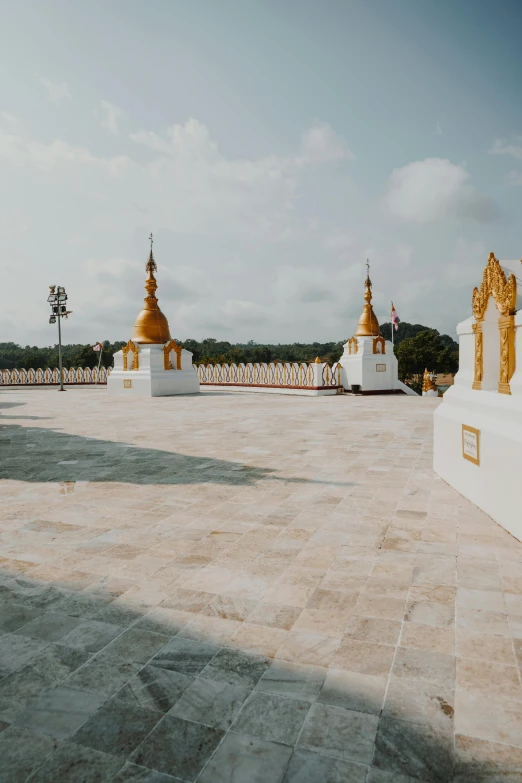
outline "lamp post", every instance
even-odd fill
[[[64,287],[58,286],[50,286],[50,292],[47,300],[51,307],[51,315],[48,322],[52,324],[58,321],[59,355],[59,368],[60,386],[59,391],[65,391],[63,384],[62,355],[61,344],[61,318],[67,318],[72,311],[68,311],[66,303],[68,298]]]

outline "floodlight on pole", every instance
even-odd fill
[[[50,325],[58,322],[58,330],[59,366],[60,387],[58,391],[65,391],[63,384],[62,353],[61,336],[61,318],[67,318],[73,311],[68,311],[66,303],[68,298],[64,287],[60,286],[49,286],[50,293],[47,300],[51,307],[51,314],[49,320]]]

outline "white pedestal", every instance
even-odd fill
[[[124,358],[122,350],[114,354],[114,367],[107,381],[108,393],[112,395],[151,397],[200,393],[200,387],[198,375],[192,364],[192,353],[183,349],[181,353],[181,369],[165,369],[165,361],[163,345],[140,345],[138,352],[138,369],[133,369],[134,355],[131,350],[127,355],[127,370],[124,369]],[[170,361],[173,367],[177,366],[176,355],[173,349],[170,355]]]
[[[356,384],[361,386],[362,394],[391,393],[400,391],[410,395],[417,396],[416,392],[398,380],[398,363],[393,351],[393,347],[390,341],[385,341],[385,353],[374,353],[374,337],[358,337],[357,342],[357,353],[353,353],[355,346],[349,340],[344,346],[344,351],[340,361],[342,368],[342,381],[345,389],[350,390],[351,386]]]
[[[433,389],[430,389],[430,390],[422,392],[422,396],[437,397],[438,397],[438,391]]]
[[[495,391],[478,391],[457,383],[445,392],[443,401],[434,413],[434,469],[437,474],[464,496],[490,516],[516,538],[522,541],[522,396],[499,394]],[[478,431],[478,464],[463,457],[463,425]]]

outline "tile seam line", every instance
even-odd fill
[[[166,713],[164,714],[163,714],[159,721],[153,726],[151,730],[138,744],[133,750],[130,755],[133,755],[143,744],[164,720],[164,718],[170,713]],[[222,743],[225,737],[228,733],[228,729],[224,734],[221,740],[210,757],[208,761],[214,756],[214,754],[217,750],[217,749]],[[145,664],[142,667],[139,671],[141,671],[145,666],[150,665],[150,661],[162,650],[158,650],[152,658]],[[216,652],[214,656],[211,659],[206,665],[208,665],[218,654],[223,649],[222,645]],[[191,723],[193,723],[197,725],[205,725],[195,721],[184,718],[181,720],[186,720]],[[194,779],[194,782],[198,780],[200,775],[203,771],[203,770],[206,766],[206,763],[204,767],[201,771]],[[164,649],[165,645],[160,649]],[[137,675],[140,672],[136,672]],[[197,677],[201,673],[198,673]],[[123,687],[121,688],[125,687],[126,682]],[[159,770],[155,770],[159,772],[161,771]],[[170,774],[168,773],[162,773],[165,774]],[[177,637],[173,637],[171,638],[175,638]],[[157,668],[161,668],[163,667],[159,667]],[[144,708],[142,709],[146,709],[148,708]],[[176,636],[178,635],[177,633]],[[117,693],[119,692],[118,690]],[[136,762],[131,762],[134,763]]]

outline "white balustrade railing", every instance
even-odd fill
[[[0,386],[7,386],[20,385],[24,386],[45,385],[59,385],[59,368],[47,369],[8,369],[0,370]],[[106,368],[102,367],[93,369],[87,368],[63,368],[63,380],[64,384],[70,385],[93,384],[102,385],[107,383],[107,378],[112,368]]]
[[[201,385],[254,386],[265,386],[275,388],[313,389],[324,389],[341,388],[341,365],[324,363],[273,362],[272,363],[222,364],[202,364],[195,366]]]
[[[342,389],[341,365],[325,363],[274,362],[272,363],[220,364],[205,364],[195,365],[201,385],[244,386],[316,390],[325,389]],[[0,370],[0,386],[24,386],[55,385],[59,384],[59,368],[47,369],[10,369]],[[99,368],[75,368],[63,369],[63,382],[68,385],[94,384],[105,385],[112,368]]]

